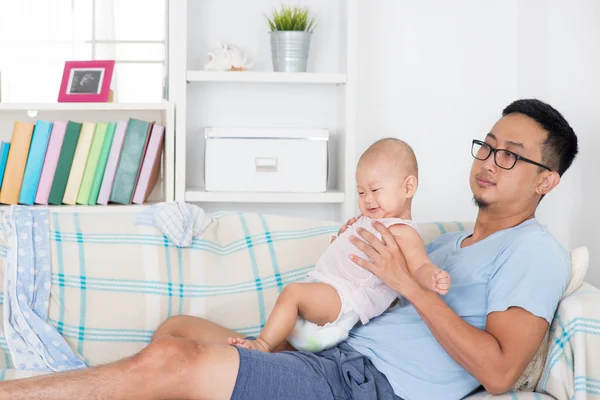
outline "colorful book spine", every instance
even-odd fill
[[[9,204],[17,204],[18,201],[28,156],[34,128],[33,124],[16,121],[14,125],[11,142],[11,146],[9,152],[2,184],[2,189],[0,192],[0,203]]]
[[[55,172],[54,178],[48,199],[48,204],[58,205],[62,204],[63,197],[65,192],[71,169],[73,159],[83,124],[70,121],[66,125],[66,130]]]
[[[96,124],[91,122],[84,122],[82,126],[81,132],[74,156],[67,184],[63,198],[63,203],[69,205],[75,205],[85,170],[86,164],[93,139],[95,127]]]
[[[35,204],[47,205],[57,166],[67,126],[67,123],[63,121],[54,121],[40,177],[38,188],[35,197]]]
[[[99,122],[97,123],[89,153],[82,181],[76,201],[76,204],[87,205],[88,203],[91,192],[95,174],[98,167],[98,163],[105,138],[108,124]]]
[[[19,197],[19,203],[26,205],[33,205],[35,200],[36,193],[38,189],[41,173],[53,124],[50,122],[38,120],[35,125],[29,153],[25,170],[21,189]]]
[[[164,140],[164,127],[160,125],[155,124],[152,129],[142,164],[132,202],[135,204],[142,204],[146,202],[150,194],[156,185],[160,176],[160,171],[161,157]]]
[[[111,149],[117,125],[113,122],[110,122],[107,127],[106,136],[101,151],[96,171],[92,185],[92,187],[88,201],[88,205],[96,205],[99,197],[100,190],[105,173],[107,164]]]
[[[120,157],[110,198],[110,202],[124,204],[131,204],[133,195],[138,178],[142,160],[147,144],[151,127],[151,123],[135,119],[129,119],[126,133]]]
[[[3,179],[9,152],[10,148],[10,143],[2,141],[0,145],[0,191],[1,189],[2,181]]]
[[[115,175],[118,165],[127,128],[127,122],[119,121],[117,125],[113,140],[102,183],[98,198],[97,204],[107,205],[108,203],[114,183]]]

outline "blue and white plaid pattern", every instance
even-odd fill
[[[213,214],[214,222],[197,238],[192,241],[190,248],[178,248],[152,226],[135,226],[135,214],[73,213],[50,213],[50,242],[52,257],[52,286],[50,299],[49,322],[61,332],[73,350],[77,351],[91,366],[115,360],[137,352],[148,343],[155,329],[169,316],[183,314],[202,316],[246,335],[255,335],[259,333],[279,294],[286,284],[302,279],[328,245],[330,236],[338,231],[339,224],[302,219],[232,212]],[[466,224],[451,222],[419,225],[426,244],[442,233],[472,228]],[[577,377],[578,387],[590,389],[600,368],[587,358],[586,380]],[[538,393],[507,393],[498,399],[547,399],[551,397]],[[0,368],[0,380],[31,376],[31,372]],[[0,366],[11,367],[5,339],[0,331]],[[6,260],[6,233],[0,230],[0,274],[4,274],[3,264]],[[548,379],[547,387],[566,384],[554,371]],[[587,307],[577,316],[584,319],[593,314]],[[600,294],[593,289],[589,289],[597,304]],[[577,331],[579,335],[596,338],[594,334]],[[474,399],[490,398],[488,394],[477,394]],[[557,362],[552,369],[557,372]]]
[[[33,210],[20,206],[11,206],[9,213],[5,213],[3,220],[8,235],[7,239],[10,244],[10,251],[7,257],[5,284],[7,299],[4,303],[4,329],[6,340],[14,365],[20,370],[55,371],[83,368],[85,364],[76,356],[59,333],[47,323],[51,278],[48,214],[48,210]]]
[[[581,288],[563,300],[560,304],[550,330],[550,345],[544,373],[537,387],[537,391],[546,392],[552,395],[559,400],[567,400],[600,399],[600,291],[588,284],[584,284]]]

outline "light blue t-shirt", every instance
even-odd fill
[[[487,315],[492,312],[506,310],[512,306],[522,307],[533,314],[551,322],[561,296],[568,282],[570,273],[570,259],[568,253],[536,219],[531,219],[518,226],[495,233],[483,240],[465,248],[460,248],[461,242],[473,232],[460,232],[445,234],[434,241],[426,248],[431,261],[440,268],[448,271],[451,277],[451,287],[449,293],[441,298],[466,322],[480,329],[485,329]],[[347,341],[352,347],[369,358],[378,370],[385,374],[397,395],[404,399],[460,399],[480,386],[476,379],[453,360],[439,344],[412,305],[407,305],[393,308],[366,324],[353,329]]]

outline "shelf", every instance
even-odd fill
[[[339,191],[331,191],[323,193],[289,193],[267,192],[207,192],[201,189],[187,190],[185,194],[185,201],[194,202],[253,203],[343,203],[345,196],[343,192]]]
[[[287,83],[310,84],[346,84],[346,73],[296,73],[274,72],[231,71],[222,72],[189,70],[187,73],[187,82],[228,82],[251,83]]]
[[[74,213],[72,212],[89,213],[127,213],[138,212],[154,204],[158,204],[155,202],[150,202],[142,205],[133,204],[131,205],[114,204],[89,206],[90,205],[47,205],[49,206],[41,205],[28,206],[31,208],[36,209],[48,209],[52,212],[67,212]],[[0,211],[8,212],[10,208],[10,205],[0,205]]]
[[[170,102],[152,103],[77,103],[0,103],[0,111],[155,111],[163,111],[167,110],[172,106]]]

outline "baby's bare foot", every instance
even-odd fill
[[[234,346],[238,345],[242,345],[245,339],[236,337],[229,337],[228,340],[228,344]]]

